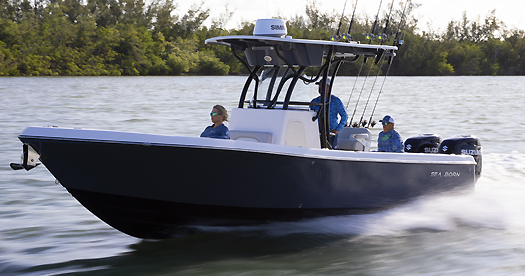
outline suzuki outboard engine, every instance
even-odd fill
[[[443,154],[472,155],[477,164],[475,167],[475,174],[476,180],[481,176],[482,164],[482,150],[481,146],[480,139],[474,136],[468,135],[462,136],[457,136],[443,140],[439,148],[438,153]]]
[[[438,153],[438,149],[442,140],[440,136],[436,134],[420,134],[417,136],[408,138],[404,144],[404,151],[414,153]]]

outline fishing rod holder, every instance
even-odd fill
[[[348,42],[353,41],[352,35],[348,34],[344,34],[341,36],[341,40],[345,42]]]
[[[382,42],[387,40],[389,36],[389,34],[385,34],[385,33],[375,35],[371,33],[367,33],[366,35],[365,33],[365,38],[370,41],[372,41],[376,40],[376,39],[382,43]]]
[[[353,36],[348,33],[340,35],[333,35],[330,37],[330,41],[337,42],[352,42],[353,40]]]
[[[384,34],[379,34],[378,33],[377,38],[380,42],[385,41],[388,37],[388,35],[383,33]]]
[[[330,37],[330,41],[337,42],[339,42],[341,38],[339,35],[333,35]]]

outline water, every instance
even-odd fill
[[[483,172],[475,193],[468,195],[447,194],[417,200],[397,208],[370,215],[334,217],[248,227],[207,227],[195,236],[158,241],[137,239],[121,233],[103,223],[77,203],[42,165],[28,172],[10,170],[9,163],[19,161],[22,145],[16,137],[26,126],[45,126],[50,125],[188,136],[197,136],[210,123],[208,114],[214,104],[223,104],[229,111],[237,105],[239,93],[244,83],[244,77],[99,77],[37,78],[0,78],[0,275],[420,275],[523,275],[525,268],[525,144],[522,132],[525,126],[525,114],[521,90],[525,85],[525,77],[392,77],[387,80],[374,116],[375,121],[390,113],[396,120],[396,128],[405,139],[420,133],[437,133],[446,138],[459,134],[471,134],[481,138],[483,149]],[[346,103],[355,79],[342,77],[335,80],[334,93]],[[301,85],[300,92],[294,100],[309,100],[317,95],[317,87]],[[364,117],[369,118],[382,82],[379,78]],[[363,79],[359,79],[348,109],[351,116]],[[359,101],[364,104],[368,98],[370,79]],[[362,116],[363,109],[357,109],[354,121]],[[372,131],[375,138],[380,130],[377,125]],[[203,171],[207,164],[203,159]]]

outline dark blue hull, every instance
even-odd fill
[[[452,163],[409,162],[357,161],[349,159],[299,155],[243,150],[221,147],[87,141],[29,137],[20,136],[21,141],[32,146],[39,154],[43,164],[77,200],[94,214],[113,227],[127,234],[141,238],[166,238],[183,233],[187,226],[203,225],[212,226],[257,224],[272,221],[291,221],[316,216],[366,213],[392,207],[422,195],[438,193],[455,189],[472,189],[475,183],[474,164]]]
[[[91,192],[73,189],[67,189],[84,207],[114,228],[129,235],[140,238],[162,239],[192,234],[196,230],[191,226],[240,226],[265,224],[270,222],[285,221],[295,221],[307,218],[312,218],[326,216],[349,215],[377,212],[383,209],[352,209],[344,208],[338,209],[334,208],[312,209],[288,208],[253,208],[205,205],[174,202]]]

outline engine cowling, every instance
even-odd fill
[[[438,151],[438,153],[443,154],[469,155],[473,156],[473,157],[477,164],[475,168],[475,175],[477,180],[481,176],[482,166],[482,149],[480,139],[474,136],[468,135],[463,136],[458,136],[446,139],[442,141]]]
[[[420,134],[417,136],[411,137],[406,140],[404,144],[404,151],[414,153],[434,153],[434,154],[438,153],[438,149],[442,140],[440,136],[436,134]]]

